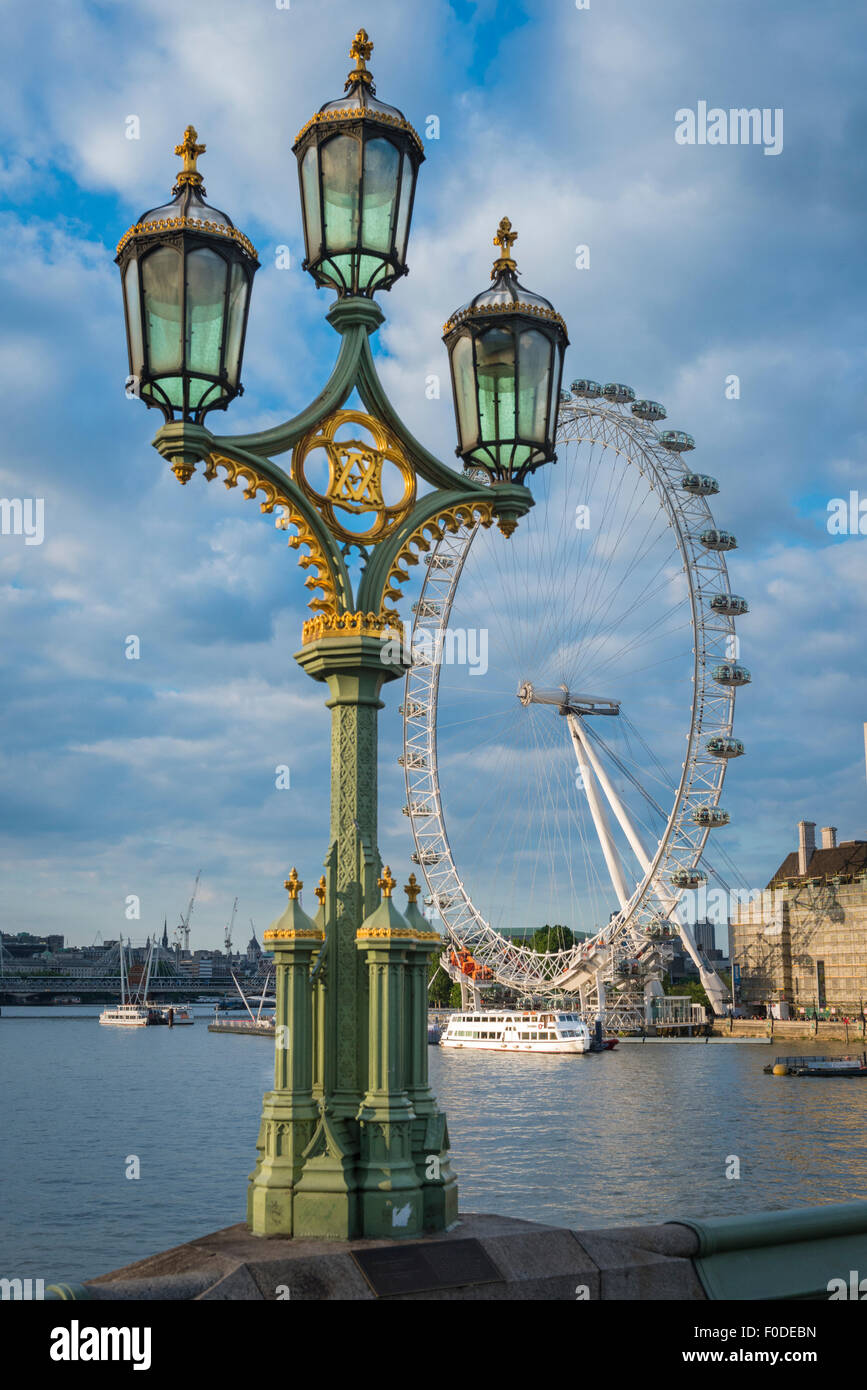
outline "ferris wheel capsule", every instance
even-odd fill
[[[630,387],[620,383],[607,383],[603,388],[603,394],[605,398],[613,403],[624,404],[634,402],[635,398],[635,391]]]
[[[599,383],[591,379],[577,379],[571,383],[571,391],[574,396],[581,398],[595,399],[601,396],[603,392],[602,387]]]
[[[727,616],[742,616],[749,612],[749,605],[746,599],[738,595],[727,593],[717,593],[712,596],[708,606],[716,613]]]
[[[561,405],[570,405],[572,402],[572,397],[571,392],[561,389],[559,396],[559,401]]]
[[[716,479],[708,475],[696,473],[686,473],[680,481],[680,486],[686,491],[695,496],[705,496],[714,495],[719,492],[719,485]]]
[[[718,684],[730,687],[740,687],[751,683],[751,674],[747,668],[737,662],[731,663],[723,663],[713,667],[711,673],[712,677]]]
[[[713,737],[706,742],[705,750],[713,756],[726,760],[743,755],[745,750],[743,742],[731,736],[718,736]]]
[[[700,541],[707,549],[720,552],[729,551],[737,548],[737,541],[732,533],[714,528],[708,528],[700,533]]]
[[[697,807],[692,814],[692,821],[698,826],[710,828],[722,828],[730,823],[730,814],[717,806],[711,805]]]
[[[707,881],[707,873],[697,868],[681,868],[672,872],[669,879],[674,886],[681,889],[695,889]]]
[[[631,408],[633,414],[642,419],[648,421],[660,421],[665,419],[667,414],[665,407],[657,402],[649,400],[639,400],[634,403]]]
[[[683,452],[692,450],[696,447],[694,437],[684,431],[676,430],[668,430],[661,433],[659,437],[661,445],[672,452]]]

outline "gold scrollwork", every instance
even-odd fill
[[[358,411],[338,411],[312,429],[298,442],[293,453],[292,476],[323,517],[330,530],[344,542],[377,543],[392,533],[411,509],[416,496],[416,475],[396,436],[378,420]],[[308,461],[317,450],[325,451],[328,462],[328,483],[324,492],[318,491],[307,475]],[[387,504],[383,491],[383,470],[387,464],[396,468],[403,483],[403,493],[397,502]],[[374,522],[365,530],[352,530],[342,521],[340,513],[359,517],[374,513]],[[359,439],[335,439],[336,432],[347,425],[357,426],[372,437],[372,443]]]
[[[313,571],[304,580],[305,587],[312,591],[321,590],[321,596],[312,597],[308,605],[315,612],[327,615],[338,612],[337,584],[328,556],[307,521],[298,511],[293,502],[269,479],[248,462],[239,462],[215,453],[208,456],[203,474],[208,482],[218,477],[218,467],[225,470],[224,485],[230,489],[237,486],[239,480],[245,480],[244,498],[255,500],[259,492],[265,493],[265,500],[259,503],[262,513],[272,513],[276,507],[282,507],[282,515],[275,520],[278,529],[286,530],[292,525],[297,533],[288,536],[288,545],[296,550],[305,545],[309,553],[299,553],[298,563],[304,569]]]
[[[463,526],[468,526],[478,522],[485,527],[490,527],[494,519],[493,505],[485,501],[475,501],[471,503],[458,503],[440,512],[419,525],[404,542],[388,573],[382,597],[382,613],[385,618],[398,619],[397,601],[403,594],[402,585],[409,581],[408,566],[418,564],[418,552],[427,552],[448,532],[455,533]]]

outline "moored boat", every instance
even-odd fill
[[[858,1077],[867,1078],[867,1053],[853,1055],[838,1055],[778,1057],[772,1065],[765,1066],[763,1070],[766,1074],[820,1077]]]

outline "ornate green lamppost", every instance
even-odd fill
[[[212,434],[202,420],[239,393],[244,334],[256,252],[227,216],[207,206],[195,161],[204,151],[191,127],[176,152],[185,157],[171,203],[142,218],[119,243],[130,365],[142,398],[167,417],[153,444],[185,485],[202,462],[204,478],[238,486],[288,533],[312,595],[296,661],[326,689],[332,724],[330,839],[313,918],[303,912],[297,871],[287,879],[288,905],[263,938],[275,958],[277,978],[275,1084],[266,1095],[248,1198],[249,1228],[262,1236],[409,1237],[449,1227],[457,1218],[457,1188],[449,1165],[447,1125],[428,1084],[427,983],[429,959],[442,945],[415,904],[420,888],[411,874],[402,912],[391,897],[396,884],[377,849],[377,719],[383,684],[402,676],[411,657],[402,646],[398,602],[412,566],[447,532],[467,523],[496,524],[507,537],[533,504],[524,477],[552,458],[566,330],[550,305],[519,286],[510,252],[515,235],[506,219],[500,224],[492,285],[446,324],[464,473],[446,466],[416,440],[396,414],[379,381],[369,339],[385,319],[373,296],[407,273],[406,256],[416,179],[424,154],[419,137],[399,111],[378,101],[367,64],[373,46],[359,29],[349,53],[355,61],[343,97],[320,108],[296,140],[306,244],[305,269],[338,294],[326,317],[342,340],[332,375],[314,402],[282,426],[237,438]],[[353,552],[364,562],[354,583],[349,572]],[[343,408],[356,390],[364,410]]]

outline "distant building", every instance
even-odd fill
[[[257,964],[262,956],[262,949],[257,940],[254,930],[246,951],[246,956],[248,964],[252,965]]]
[[[709,918],[705,918],[692,924],[692,931],[697,946],[706,954],[716,951],[716,941],[714,924]]]
[[[828,1009],[857,1012],[862,1000],[867,1001],[867,840],[837,841],[836,827],[823,827],[821,847],[815,845],[815,822],[801,821],[798,826],[798,848],[788,853],[764,891],[754,902],[739,905],[730,926],[730,951],[737,999],[747,1005],[785,1000],[797,1010]]]

